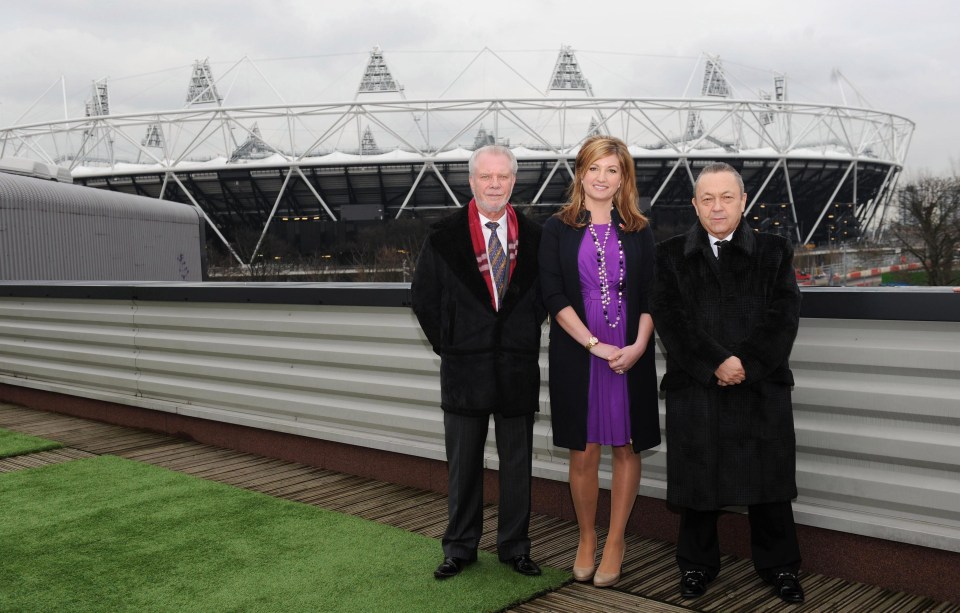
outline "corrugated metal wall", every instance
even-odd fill
[[[0,298],[0,380],[8,383],[438,459],[444,458],[437,359],[429,350],[408,308],[380,307],[25,298]],[[960,552],[960,323],[940,322],[804,319],[793,355],[800,497],[795,506],[798,522]],[[535,433],[535,475],[565,481],[566,452],[551,445],[544,350],[542,406]],[[665,491],[664,448],[646,454],[641,494],[663,498]],[[490,445],[489,466],[496,467],[494,447]]]
[[[198,281],[202,279],[204,238],[202,220],[197,210],[184,204],[26,177],[0,172],[0,280],[57,280]]]

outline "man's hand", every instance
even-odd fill
[[[743,382],[746,376],[743,366],[739,358],[735,356],[731,356],[724,361],[715,371],[715,375],[718,380],[718,385],[723,386],[735,385]]]

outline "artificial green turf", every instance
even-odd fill
[[[59,448],[63,446],[61,443],[41,438],[18,433],[4,429],[0,429],[0,458],[8,457]]]
[[[523,577],[485,552],[458,577],[438,582],[431,573],[443,556],[438,541],[385,525],[204,480],[133,461],[107,456],[0,474],[0,611],[180,611],[285,611],[469,612],[496,611],[562,585],[570,575],[546,566],[542,577]]]

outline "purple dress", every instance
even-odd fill
[[[607,361],[591,355],[587,418],[587,442],[605,445],[621,446],[631,443],[631,434],[627,377],[616,373],[608,365]],[[587,327],[599,341],[621,347],[626,344],[626,299],[622,304],[620,322],[612,329],[604,317],[601,293],[597,248],[589,228],[584,233],[578,256],[579,275],[584,303]],[[611,227],[604,251],[611,301],[608,308],[608,316],[611,322],[616,322],[617,284],[620,277],[620,260],[616,229]],[[593,224],[601,246],[609,224]],[[628,271],[623,272],[626,281]]]

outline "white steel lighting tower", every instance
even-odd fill
[[[588,96],[593,97],[593,92],[589,82],[584,76],[571,46],[563,45],[560,50],[548,87],[548,91],[584,91]]]
[[[187,107],[194,104],[211,103],[221,104],[222,99],[217,90],[215,81],[213,77],[209,62],[209,57],[202,60],[195,60],[186,98]]]
[[[782,102],[787,100],[787,92],[786,79],[785,75],[779,74],[775,74],[774,79],[774,88],[776,100]]]
[[[729,85],[724,75],[721,62],[719,57],[708,57],[705,62],[705,69],[701,95],[712,97],[729,98],[731,93]]]
[[[759,123],[764,126],[772,124],[774,121],[774,115],[772,111],[764,110],[759,115]],[[759,92],[759,99],[768,101],[772,99],[771,94],[761,89]],[[769,108],[768,104],[765,108]]]
[[[142,149],[139,150],[137,156],[137,163],[141,163],[146,148],[161,149],[161,155],[165,155],[166,151],[166,145],[161,124],[158,122],[147,124],[145,136],[140,142]]]
[[[547,88],[547,93],[554,92],[560,92],[565,95],[576,90],[582,92],[591,99],[594,95],[591,85],[584,75],[572,47],[568,45],[562,45]],[[604,125],[605,117],[598,109],[593,115],[587,128],[587,137],[599,134],[603,131],[600,126]]]
[[[701,96],[708,97],[728,98],[732,95],[729,85],[724,75],[721,62],[719,56],[708,56],[705,61],[704,76],[701,91]],[[691,111],[688,116],[687,128],[683,140],[694,140],[703,135],[703,123],[698,111]]]
[[[398,93],[401,99],[406,99],[403,86],[394,77],[386,61],[382,50],[379,45],[375,45],[371,51],[365,70],[357,89],[355,96],[355,100],[364,94]],[[370,154],[383,152],[376,144],[370,126],[366,126],[360,137],[360,150],[362,154]],[[417,113],[411,113],[416,129],[425,142],[428,141],[420,125],[421,116]],[[358,118],[358,132],[360,126]]]
[[[379,46],[375,46],[371,52],[369,60],[355,96],[366,93],[373,93],[394,92],[402,94],[403,88],[393,76],[384,58],[382,51]]]
[[[272,154],[277,153],[276,149],[263,140],[259,125],[255,121],[245,141],[234,150],[229,159],[232,162],[242,159],[252,160],[265,158]]]
[[[83,132],[83,137],[81,149],[82,155],[98,158],[103,154],[102,160],[113,162],[113,137],[109,127],[94,120]],[[85,103],[85,117],[93,118],[109,116],[110,110],[107,78],[92,81],[92,97]],[[105,147],[105,153],[97,150],[101,144]]]
[[[141,145],[145,147],[162,148],[164,147],[164,140],[160,123],[153,123],[147,126],[145,137],[141,140]]]
[[[775,73],[774,78],[774,97],[776,101],[781,103],[787,101],[787,84],[785,75],[781,74]],[[791,122],[789,119],[789,113],[780,113],[782,124],[780,128],[786,143],[791,141]],[[786,106],[778,103],[777,108],[783,110]]]
[[[374,135],[370,127],[367,125],[362,135],[360,149],[361,155],[372,155],[382,153],[376,142]]]
[[[107,78],[97,80],[92,82],[92,98],[86,102],[85,115],[88,117],[105,116],[110,114],[109,107],[109,102]]]

